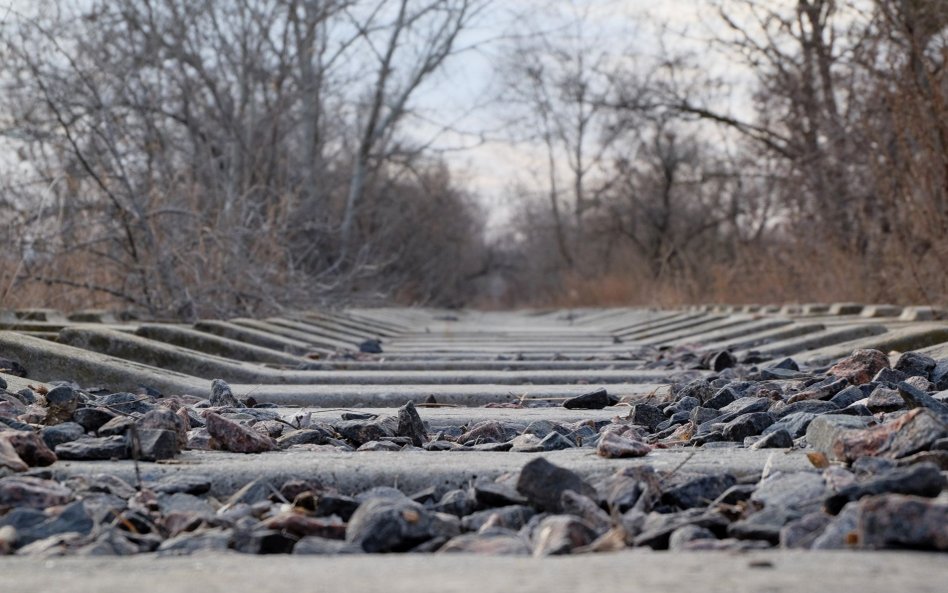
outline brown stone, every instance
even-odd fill
[[[0,437],[0,467],[5,467],[15,472],[20,472],[28,470],[29,466],[20,458],[16,450],[9,441]],[[2,433],[0,436],[1,437],[7,433]]]
[[[205,412],[206,428],[209,433],[222,449],[240,453],[259,453],[278,449],[278,445],[274,440],[238,423],[228,420],[213,412]]]
[[[864,456],[881,456],[894,459],[899,459],[930,448],[934,442],[948,434],[948,428],[936,415],[926,409],[916,409],[902,415],[890,422],[865,429],[844,430],[833,442],[833,454],[837,459],[850,462]]]
[[[491,421],[485,421],[477,424],[470,430],[459,436],[457,440],[458,443],[471,445],[488,442],[503,442],[507,440],[507,435],[503,426],[499,422]]]
[[[298,537],[309,536],[316,536],[331,539],[345,539],[346,524],[337,517],[325,518],[310,517],[293,511],[281,513],[262,522],[262,526],[266,528],[290,533]]]
[[[53,506],[63,505],[72,500],[73,494],[71,490],[54,481],[24,476],[10,476],[0,480],[0,508],[27,507],[41,510]]]
[[[602,457],[609,458],[620,458],[641,457],[646,455],[651,451],[651,447],[643,442],[616,435],[610,432],[606,432],[601,437],[597,447],[597,454]]]
[[[0,441],[4,441],[10,444],[23,462],[32,467],[39,466],[47,466],[57,462],[57,457],[53,451],[49,448],[41,437],[37,433],[21,431],[9,431],[0,434]]]
[[[167,430],[175,433],[178,449],[182,449],[187,447],[189,424],[186,420],[170,409],[160,407],[146,413],[136,424],[142,429],[154,429]]]
[[[864,499],[859,503],[856,535],[861,546],[874,549],[891,548],[910,548],[917,549],[948,550],[948,502],[907,495],[887,494]]]
[[[570,554],[574,549],[589,545],[598,536],[593,529],[584,522],[571,515],[555,515],[546,518],[537,526],[533,555],[537,557],[551,555]]]
[[[514,532],[499,531],[495,533],[474,533],[461,535],[453,538],[438,550],[438,553],[459,553],[497,556],[502,555],[526,555],[530,553],[530,548],[525,540]]]
[[[854,351],[852,355],[840,361],[829,370],[829,374],[846,379],[855,386],[870,382],[879,371],[890,366],[887,356],[880,350],[864,349]]]
[[[79,396],[71,387],[64,385],[60,385],[49,391],[46,395],[48,413],[45,420],[47,425],[55,425],[72,420],[72,415],[77,408],[79,401]]]

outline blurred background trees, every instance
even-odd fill
[[[497,3],[481,0],[62,0],[9,12],[0,19],[0,221],[0,301],[4,305],[123,306],[166,318],[251,313],[324,301],[383,299],[442,305],[588,304],[848,300],[936,303],[948,301],[948,4],[939,0],[718,0],[700,34],[660,27],[652,46],[606,39],[608,2],[574,0],[518,15],[488,40],[468,33],[503,26]],[[451,159],[419,105],[468,52],[490,45],[498,91],[479,118],[481,135],[521,151],[523,165],[502,191],[503,212],[490,214],[469,180],[479,174]]]

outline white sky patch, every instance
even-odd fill
[[[567,41],[580,35],[595,40],[595,48],[608,54],[615,61],[639,58],[646,62],[656,59],[668,50],[708,53],[708,40],[722,22],[709,0],[571,0],[521,0],[516,2],[495,5],[461,41],[476,47],[451,59],[442,72],[430,80],[414,103],[419,115],[409,128],[416,140],[437,137],[435,147],[447,149],[442,155],[456,170],[456,179],[467,181],[469,190],[479,196],[489,213],[489,223],[495,233],[501,229],[511,213],[512,188],[519,184],[529,186],[545,181],[541,171],[546,165],[546,154],[540,144],[516,140],[503,126],[510,107],[496,101],[501,79],[497,71],[507,57],[500,54],[512,44],[503,39],[526,31],[518,18],[526,18],[532,27],[549,31],[551,35]],[[710,66],[725,70],[729,66],[719,59]],[[434,122],[450,126],[452,130],[445,130]],[[581,19],[584,23],[581,30],[574,23]]]

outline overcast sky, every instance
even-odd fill
[[[694,48],[701,48],[711,30],[720,25],[711,0],[497,0],[478,19],[475,26],[460,41],[461,46],[473,48],[452,58],[441,71],[421,88],[414,105],[419,117],[408,123],[416,141],[436,140],[435,145],[446,150],[444,156],[452,166],[459,181],[478,195],[492,212],[492,220],[497,224],[505,218],[511,187],[519,182],[529,185],[544,159],[538,147],[526,142],[514,142],[504,125],[509,115],[507,107],[493,100],[500,94],[502,81],[497,75],[497,67],[509,58],[510,36],[533,30],[560,31],[564,24],[584,16],[584,36],[595,40],[596,48],[618,56],[633,54],[646,57],[658,55],[660,31],[665,28],[665,39]],[[0,0],[0,18],[6,6],[26,12],[49,0]],[[462,133],[438,133],[442,126],[448,126]],[[788,0],[766,0],[770,2],[783,2]]]
[[[495,73],[505,58],[503,54],[510,44],[494,38],[523,32],[525,26],[521,19],[525,17],[534,27],[555,30],[564,22],[585,13],[585,36],[596,40],[596,47],[618,55],[632,53],[648,58],[660,54],[659,39],[664,29],[665,39],[697,49],[703,48],[711,30],[719,24],[711,2],[706,0],[519,0],[514,2],[499,3],[479,21],[476,29],[468,33],[467,41],[478,45],[477,49],[455,57],[439,75],[430,81],[416,103],[425,117],[469,131],[488,130],[489,141],[480,144],[475,136],[441,135],[439,144],[445,147],[474,146],[468,149],[445,154],[456,172],[490,209],[494,224],[502,223],[507,214],[511,187],[517,182],[528,182],[545,161],[540,147],[526,142],[511,142],[511,134],[502,128],[508,109],[501,103],[492,103],[491,99],[498,95],[502,81]]]

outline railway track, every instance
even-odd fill
[[[203,480],[216,504],[230,505],[252,483],[277,488],[291,480],[317,484],[349,497],[380,486],[396,487],[430,509],[448,491],[473,492],[484,484],[500,484],[513,504],[527,504],[509,490],[524,466],[540,457],[593,485],[632,468],[647,468],[669,484],[685,476],[730,476],[728,486],[760,486],[770,475],[819,475],[810,454],[821,453],[805,432],[791,435],[796,442],[777,449],[752,447],[766,427],[740,438],[701,440],[705,434],[738,429],[718,426],[701,432],[724,407],[708,408],[710,395],[697,397],[695,407],[683,409],[683,388],[776,382],[795,393],[812,388],[834,363],[860,350],[880,350],[895,366],[901,353],[914,351],[936,360],[948,360],[948,321],[937,308],[839,304],[778,307],[698,307],[676,310],[622,308],[488,312],[387,308],[303,312],[262,319],[205,320],[191,325],[122,321],[119,316],[93,311],[67,317],[53,310],[28,310],[0,314],[0,363],[20,373],[0,372],[9,395],[27,388],[42,395],[66,380],[88,398],[115,391],[179,398],[192,406],[191,419],[197,423],[215,379],[226,381],[234,397],[286,425],[267,428],[277,440],[309,422],[342,433],[339,422],[355,423],[359,431],[390,416],[401,418],[410,401],[424,425],[422,442],[412,442],[400,428],[375,440],[350,437],[252,455],[194,448],[158,464],[128,460],[61,460],[33,473],[62,482],[106,474],[136,485]],[[941,556],[907,555],[897,571],[875,574],[876,551],[840,552],[854,573],[826,565],[821,556],[763,550],[784,543],[763,536],[764,546],[729,526],[725,539],[747,554],[738,558],[713,551],[715,566],[639,549],[564,565],[552,560],[479,559],[472,565],[491,572],[490,587],[501,590],[528,566],[549,572],[521,588],[558,590],[556,579],[586,578],[573,587],[608,586],[628,562],[643,566],[640,586],[667,586],[677,565],[694,577],[704,572],[730,590],[759,586],[753,566],[772,568],[771,586],[798,591],[800,571],[819,571],[840,589],[937,588],[948,576]],[[358,580],[373,557],[346,558],[342,572],[357,590],[410,590],[408,570],[426,572],[423,581],[462,591],[474,574],[441,555],[429,564],[387,558],[382,565],[396,580]],[[648,425],[638,416],[663,407],[665,415],[633,438],[652,447],[641,457],[597,455],[597,431],[610,424]],[[75,577],[68,583],[85,590],[124,590],[129,582],[119,571],[105,576],[95,563],[70,558],[55,561]],[[260,565],[223,554],[202,560],[241,590],[262,585]],[[0,590],[43,590],[58,582],[31,574],[30,560],[0,559]],[[214,585],[206,574],[191,578],[187,560],[169,558],[154,578],[155,588],[192,578],[206,590]],[[322,557],[305,565],[286,560],[285,570],[313,575],[332,566]],[[563,406],[566,401],[604,389],[610,405]],[[243,408],[220,412],[231,421],[251,425],[266,421]],[[789,415],[768,401],[768,411],[740,410],[736,416],[764,414],[772,424]],[[500,427],[502,437],[464,440],[478,426],[487,434]],[[886,413],[899,411],[898,391],[894,407],[869,410],[882,425]],[[935,370],[928,369],[932,397],[941,402]],[[659,545],[642,539],[636,548],[668,548],[668,531]],[[857,419],[859,401],[839,413]],[[805,413],[831,402],[821,394]],[[137,560],[126,560],[138,570],[152,570]],[[734,586],[734,574],[747,575]]]

